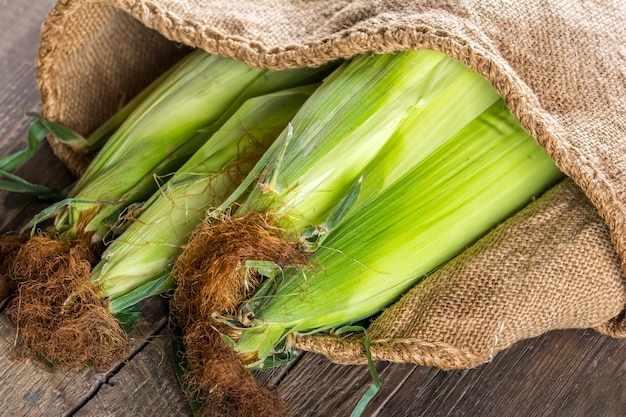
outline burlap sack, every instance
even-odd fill
[[[60,0],[43,25],[37,76],[46,116],[87,134],[114,111],[124,97],[132,96],[185,52],[187,45],[242,60],[251,65],[274,69],[316,65],[368,51],[383,53],[406,49],[440,50],[484,75],[503,96],[514,115],[570,178],[431,276],[383,313],[369,328],[374,358],[457,368],[476,366],[516,341],[559,328],[594,328],[617,337],[625,337],[626,267],[626,47],[626,4],[622,0],[574,2],[567,0],[504,1],[280,0]],[[296,347],[320,353],[343,364],[364,362],[360,337],[313,336],[296,338]],[[85,162],[54,142],[55,151],[79,175]]]

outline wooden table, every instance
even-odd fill
[[[563,330],[521,342],[495,357],[493,361],[476,369],[445,372],[434,368],[404,364],[377,363],[383,387],[365,411],[364,416],[626,416],[626,341],[603,336],[592,330]],[[127,360],[102,373],[87,369],[71,372],[51,372],[35,361],[13,359],[15,328],[4,314],[0,314],[0,416],[190,416],[190,411],[174,376],[167,316],[167,300],[157,296],[141,305],[147,319],[132,334],[133,349]],[[8,154],[24,146],[29,119],[23,113],[38,110],[40,105],[34,74],[34,61],[37,51],[40,24],[55,0],[0,0],[0,155]],[[295,364],[257,376],[264,383],[277,387],[288,402],[294,416],[347,416],[371,382],[366,366],[337,366],[314,354],[303,354]],[[56,186],[68,185],[73,179],[46,145],[41,148],[35,159],[18,170],[20,174],[34,181]],[[15,230],[46,205],[29,196],[0,192],[0,227],[3,231]]]

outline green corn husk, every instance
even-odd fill
[[[287,125],[297,111],[318,85],[312,85],[277,92],[247,100],[233,115],[146,203],[142,214],[118,237],[107,248],[100,261],[92,271],[91,280],[102,288],[102,296],[108,298],[110,312],[117,314],[147,297],[174,286],[168,275],[175,259],[192,232],[204,218],[208,209],[219,206],[240,183],[265,151]]]
[[[376,313],[432,269],[453,256],[563,176],[548,155],[521,129],[493,88],[483,78],[443,54],[424,50],[377,56],[364,55],[337,69],[312,96],[293,120],[293,131],[283,134],[240,188],[225,204],[241,200],[242,191],[254,183],[248,196],[233,209],[235,217],[255,212],[269,213],[286,238],[302,244],[310,253],[311,265],[303,268],[273,264],[269,259],[249,259],[244,263],[250,274],[260,274],[269,278],[235,315],[217,311],[214,316],[233,328],[222,336],[250,367],[263,367],[280,355],[289,333],[320,331],[349,324]],[[223,215],[220,210],[211,214],[213,221]]]
[[[336,70],[310,99],[294,119],[291,139],[284,133],[276,146],[281,148],[272,153],[258,182],[264,185],[254,189],[239,211],[270,211],[280,218],[282,227],[291,229],[297,234],[304,227],[322,222],[336,204],[363,173],[367,166],[382,153],[395,153],[399,162],[390,165],[376,180],[382,183],[388,182],[396,175],[393,170],[402,172],[403,166],[425,155],[459,130],[497,100],[499,96],[487,82],[463,66],[441,54],[419,54],[364,56]],[[423,138],[418,144],[414,139],[416,135]],[[397,138],[394,143],[388,143],[392,135]],[[434,120],[426,124],[424,120]]]
[[[147,199],[157,188],[155,177],[166,175],[177,170],[221,125],[248,98],[288,88],[320,81],[328,70],[324,68],[291,70],[275,72],[251,67],[241,62],[196,50],[183,59],[176,67],[126,119],[117,131],[110,137],[69,194],[68,205],[56,216],[55,229],[69,237],[81,233],[93,233],[93,240],[97,241],[106,236],[124,208]]]

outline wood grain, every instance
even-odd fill
[[[545,416],[620,417],[626,415],[626,368],[625,341],[606,337],[592,330],[562,330],[520,342],[477,369],[446,372],[434,368],[405,364],[376,363],[383,385],[364,412],[364,416],[493,416]],[[6,317],[0,313],[0,416],[190,416],[189,408],[174,376],[167,316],[167,300],[157,297],[142,304],[146,319],[133,334],[133,350],[126,361],[100,373],[87,369],[74,372],[51,372],[34,360],[14,360],[15,329]],[[40,109],[39,96],[35,86],[34,65],[41,23],[55,0],[0,0],[0,154],[7,154],[24,146],[28,124],[25,112]],[[302,353],[298,360],[286,367],[255,373],[258,380],[280,390],[294,416],[349,416],[356,403],[372,382],[366,366],[336,366],[320,356]],[[45,145],[33,160],[18,171],[32,180],[59,187],[69,185],[73,178]],[[46,205],[29,196],[0,192],[0,230],[16,230],[35,213]]]
[[[127,417],[153,415],[158,416],[191,416],[191,410],[179,386],[175,376],[170,339],[170,334],[165,327],[162,332],[153,339],[101,387],[97,394],[74,414],[75,417],[99,416],[104,417]]]

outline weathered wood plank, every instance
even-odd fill
[[[464,415],[487,415],[491,416],[506,415],[517,416],[540,415],[590,415],[617,416],[626,414],[626,398],[623,384],[611,376],[619,375],[624,376],[625,368],[624,355],[619,353],[623,348],[623,341],[607,338],[590,330],[553,332],[534,339],[523,341],[476,370],[449,372],[431,383],[425,394],[409,396],[406,389],[396,394],[396,401],[401,398],[398,405],[418,413],[437,416]],[[574,392],[581,390],[589,392],[588,402],[600,408],[603,412],[596,414],[587,412],[580,402],[572,401]],[[592,392],[598,383],[607,385],[605,393]],[[416,385],[422,381],[412,378],[407,381],[406,386]],[[597,361],[591,369],[587,366]]]
[[[162,332],[153,339],[136,355],[127,363],[101,387],[95,396],[73,415],[77,417],[99,416],[104,417],[129,417],[149,415],[162,416],[191,416],[191,410],[179,386],[175,376],[169,330],[165,327]]]
[[[15,140],[22,133],[16,127],[21,127],[26,119],[24,115],[24,111],[37,110],[39,103],[39,94],[35,87],[35,61],[40,35],[39,29],[47,13],[55,4],[54,0],[19,1],[9,0],[0,0],[0,153],[10,153],[16,147],[24,144]]]
[[[83,396],[93,389],[96,375],[91,375],[88,370],[70,373],[53,373],[48,371],[40,364],[34,361],[24,360],[17,362],[13,361],[14,331],[13,324],[9,322],[6,316],[2,315],[0,319],[0,396],[3,400],[2,415],[9,416],[24,416],[63,415],[75,407]]]
[[[626,368],[622,352],[623,341],[604,337],[592,331],[558,331],[523,342],[500,354],[490,363],[476,369],[445,372],[434,368],[402,364],[376,363],[382,382],[381,390],[365,411],[364,416],[521,416],[549,415],[560,416],[621,416],[626,414],[625,378]],[[159,410],[162,416],[190,415],[184,403],[185,399],[171,370],[170,342],[165,332],[111,379],[116,385],[102,390],[75,415],[80,416],[96,415],[94,410],[102,410],[103,415],[132,416],[133,412]],[[372,382],[366,366],[342,366],[331,363],[319,356],[305,353],[285,376],[280,369],[260,374],[260,379],[266,383],[280,379],[279,390],[288,403],[292,416],[349,416],[361,396]]]
[[[367,390],[372,381],[367,366],[342,366],[331,363],[324,358],[313,354],[305,354],[284,379],[279,386],[279,390],[293,416],[339,416],[349,415],[361,397]],[[385,380],[386,372],[391,369],[391,364],[380,362],[376,367],[382,380]]]

